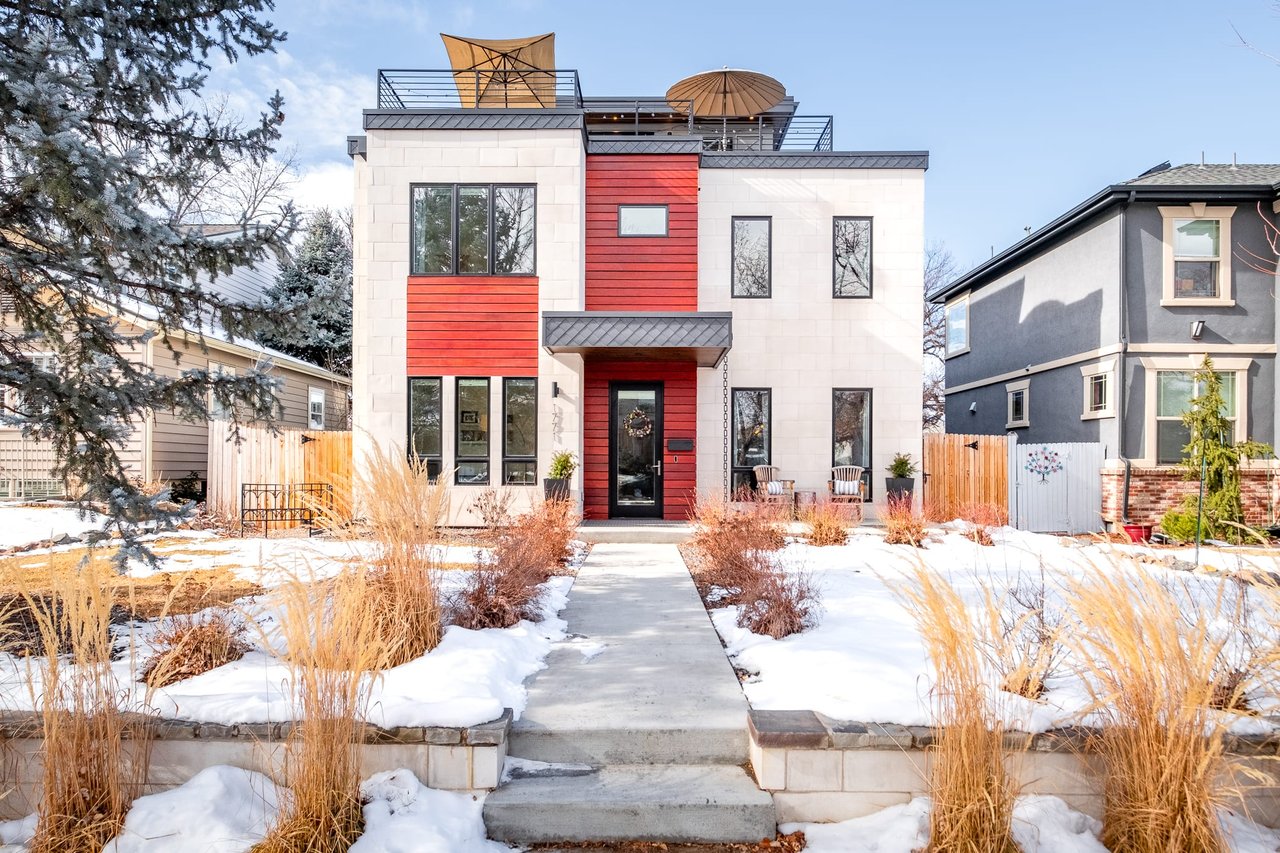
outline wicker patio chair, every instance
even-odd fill
[[[771,465],[760,465],[752,467],[756,479],[758,500],[767,503],[777,503],[789,506],[794,506],[794,480],[781,479],[781,469]]]
[[[837,466],[832,468],[832,476],[828,483],[830,501],[838,503],[862,503],[864,499],[863,488],[864,490],[863,476],[865,469],[859,466]]]

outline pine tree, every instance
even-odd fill
[[[190,196],[207,166],[270,157],[284,117],[279,93],[269,100],[261,117],[250,125],[206,109],[199,96],[215,55],[227,61],[274,50],[285,35],[262,17],[272,0],[0,0],[0,302],[6,313],[0,334],[0,390],[15,389],[20,405],[1,414],[2,423],[52,443],[63,475],[87,485],[87,499],[105,502],[119,526],[158,514],[157,501],[144,498],[121,464],[119,445],[152,410],[173,410],[192,419],[205,419],[210,395],[248,417],[267,418],[277,411],[273,381],[264,372],[246,371],[230,377],[188,367],[177,378],[160,375],[128,354],[153,338],[177,329],[218,329],[226,337],[253,340],[272,319],[267,312],[233,304],[195,283],[201,272],[215,276],[254,262],[287,240],[293,214],[288,205],[233,239],[210,240],[169,214],[175,198]],[[157,329],[141,333],[116,319],[132,311],[144,315]],[[34,346],[57,353],[57,368],[34,364],[26,355]]]
[[[267,301],[273,310],[293,317],[302,332],[285,337],[270,333],[263,336],[262,343],[286,353],[345,375],[351,374],[352,301],[352,252],[350,223],[325,208],[312,215],[306,226],[306,234],[294,257],[284,265],[273,288],[267,292]]]
[[[1183,450],[1182,468],[1186,479],[1199,481],[1203,475],[1203,514],[1200,527],[1203,536],[1240,540],[1244,525],[1240,480],[1241,460],[1271,455],[1273,450],[1269,445],[1251,440],[1238,443],[1234,441],[1234,425],[1227,416],[1227,405],[1223,396],[1221,377],[1214,369],[1212,360],[1207,354],[1193,378],[1198,392],[1181,419],[1190,432],[1190,440]],[[1177,538],[1189,539],[1194,536],[1197,510],[1200,498],[1198,489],[1196,494],[1188,496],[1180,509],[1167,512],[1161,524],[1164,530]]]

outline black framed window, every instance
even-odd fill
[[[668,207],[663,203],[653,205],[618,205],[618,237],[668,237]]]
[[[863,467],[864,498],[869,500],[871,496],[871,481],[870,471],[872,438],[871,433],[871,389],[860,389],[838,388],[833,390],[832,428],[833,440],[832,466],[854,465]]]
[[[833,296],[837,298],[869,298],[872,294],[872,219],[868,217],[833,217]]]
[[[490,480],[490,403],[489,399],[490,383],[489,378],[458,378],[456,388],[456,452],[455,482],[460,485],[487,485]]]
[[[771,216],[734,216],[731,221],[731,254],[732,298],[768,298],[771,294]]]
[[[438,377],[415,377],[409,379],[409,429],[408,452],[426,464],[429,477],[438,477],[441,471],[442,451],[442,379]]]
[[[537,383],[535,378],[504,378],[503,383],[504,430],[503,435],[503,483],[507,485],[536,485],[537,421]]]
[[[478,275],[519,276],[535,274],[536,188],[531,185],[452,185],[420,184],[411,186],[411,275]]]
[[[754,490],[757,486],[753,470],[754,466],[771,464],[771,388],[733,388],[732,396],[732,490],[735,494],[744,489]]]

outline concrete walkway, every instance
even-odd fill
[[[675,544],[597,544],[581,568],[562,616],[575,640],[552,651],[547,668],[534,677],[525,714],[512,728],[511,754],[535,760],[595,764],[741,764],[747,762],[746,700]]]

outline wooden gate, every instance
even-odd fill
[[[962,507],[975,504],[988,504],[1009,510],[1008,437],[1001,435],[931,434],[924,435],[924,453],[922,469],[924,477],[924,508],[932,518],[955,518]]]
[[[299,485],[305,483],[322,483],[332,486],[336,505],[342,507],[351,505],[351,433],[347,431],[323,431],[284,429],[274,432],[260,426],[241,426],[238,444],[233,436],[229,421],[210,421],[209,426],[209,450],[207,504],[209,512],[229,517],[238,517],[241,487],[245,484]]]

